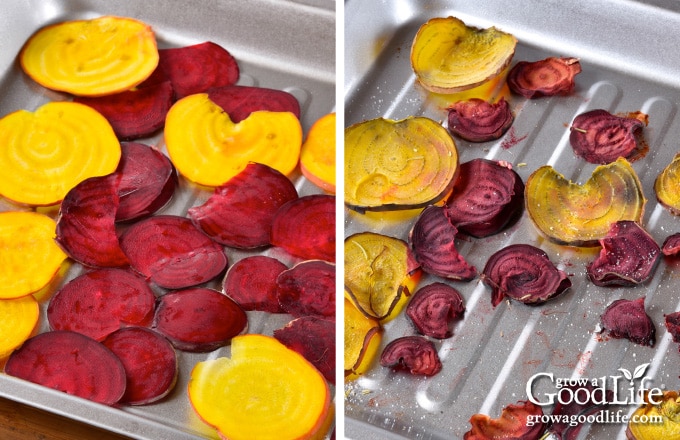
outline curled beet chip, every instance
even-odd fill
[[[644,306],[645,297],[641,297],[634,300],[621,299],[616,300],[609,305],[601,316],[601,323],[605,330],[608,330],[609,337],[629,339],[632,342],[640,345],[649,346],[653,346],[655,342],[655,325],[646,313]]]
[[[581,385],[571,385],[569,384],[562,387],[569,389],[574,395],[583,394],[582,388],[588,390],[587,398],[583,399],[574,399],[565,404],[561,401],[556,402],[551,414],[555,417],[556,422],[551,423],[547,431],[556,438],[554,440],[576,440],[581,430],[585,425],[581,423],[575,424],[569,422],[569,420],[584,419],[589,415],[596,414],[603,410],[609,404],[601,402],[610,402],[614,399],[614,394],[613,390],[601,388],[596,388],[591,384]]]
[[[665,326],[667,330],[672,336],[674,342],[680,343],[680,312],[674,312],[663,316],[664,320]]]
[[[457,290],[447,284],[436,282],[423,287],[416,291],[407,306],[406,313],[420,334],[440,339],[447,338],[453,335],[450,325],[453,321],[462,317],[465,311],[465,307],[463,303],[463,298]]]
[[[451,133],[471,142],[484,142],[500,138],[510,127],[514,121],[514,117],[506,100],[502,98],[493,104],[478,98],[472,98],[466,101],[459,101],[450,106],[448,110],[448,129]]]
[[[245,119],[254,111],[261,111],[292,112],[296,117],[300,118],[300,105],[296,98],[291,94],[282,90],[258,87],[233,85],[224,87],[212,88],[207,91],[210,100],[222,108],[229,116],[232,122],[237,123]]]
[[[515,300],[528,304],[540,304],[562,293],[572,285],[566,273],[561,270],[557,269],[543,250],[528,244],[513,244],[502,249],[490,256],[481,275],[482,282],[492,288],[492,305],[496,306],[507,296]]]
[[[335,321],[312,316],[296,318],[282,328],[274,331],[273,336],[287,347],[299,353],[319,370],[330,383],[335,384]]]
[[[261,255],[253,255],[239,260],[228,269],[223,282],[224,293],[236,301],[245,311],[264,311],[272,313],[284,313],[277,296],[277,277],[288,268],[284,263],[272,257]]]
[[[309,260],[297,264],[293,267],[280,273],[276,280],[277,286],[277,295],[282,309],[296,317],[307,316],[309,315],[334,318],[335,314],[335,265],[321,260]]]
[[[570,143],[576,155],[593,164],[609,164],[620,157],[629,158],[638,147],[636,133],[644,127],[645,123],[637,117],[625,117],[614,115],[603,109],[597,109],[580,114],[575,117],[570,128]]]
[[[612,285],[629,286],[641,283],[650,278],[656,266],[660,259],[661,249],[648,232],[643,229],[636,221],[619,221],[612,224],[606,237],[599,240],[602,248],[597,258],[587,265],[587,274],[593,283],[600,286]]]
[[[531,62],[522,61],[517,63],[508,73],[507,82],[509,87],[513,92],[530,99],[542,96],[565,95],[570,94],[575,86],[575,76],[581,72],[580,61],[576,58],[566,58],[550,57],[542,60]]]
[[[383,350],[380,359],[380,365],[397,369],[404,369],[415,375],[433,376],[441,370],[442,365],[434,345],[431,341],[422,336],[404,336],[396,339],[387,344]]]
[[[672,234],[665,239],[661,247],[662,253],[667,256],[674,256],[680,254],[680,233]]]
[[[520,401],[515,404],[511,404],[503,408],[501,415],[498,419],[493,419],[484,414],[474,414],[470,419],[471,429],[465,433],[464,438],[466,440],[513,439],[511,440],[537,440],[541,438],[545,425],[540,419],[543,414],[543,410],[540,406],[528,401]]]

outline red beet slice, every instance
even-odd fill
[[[542,437],[545,425],[540,419],[543,414],[542,407],[529,401],[520,401],[515,404],[511,404],[503,408],[500,418],[496,419],[491,419],[487,414],[474,414],[470,419],[471,429],[465,433],[463,438],[466,440],[484,440],[495,439],[518,440],[538,440]],[[530,419],[535,423],[528,423]]]
[[[680,312],[674,312],[664,316],[665,327],[666,327],[668,332],[672,335],[673,341],[680,344]]]
[[[510,109],[508,102],[503,98],[493,104],[478,98],[473,98],[466,101],[458,101],[448,108],[448,129],[451,133],[471,142],[484,142],[494,140],[500,138],[510,127],[514,121],[514,117]]]
[[[291,94],[282,90],[258,87],[232,85],[234,86],[229,86],[209,89],[207,92],[210,100],[222,108],[229,116],[232,122],[237,123],[248,117],[251,112],[258,111],[289,112],[293,113],[296,117],[300,118],[300,105],[296,98]]]
[[[636,344],[653,347],[655,340],[655,327],[652,321],[645,311],[644,304],[645,298],[641,297],[634,300],[621,299],[616,300],[609,305],[601,316],[601,321],[602,327],[607,330],[610,337],[617,338],[625,338]]]
[[[455,239],[458,232],[457,228],[450,223],[443,209],[437,206],[429,206],[422,211],[409,234],[409,241],[415,258],[425,272],[442,277],[458,280],[469,281],[477,275],[477,269],[466,261],[463,256],[458,253],[455,243]]]
[[[154,312],[155,296],[152,290],[142,278],[128,270],[120,269],[99,269],[82,274],[70,281],[54,294],[47,309],[47,318],[51,329],[75,331],[100,341],[108,335],[122,327],[133,325],[146,326],[151,324]]]
[[[263,311],[273,313],[284,313],[279,303],[277,292],[277,277],[288,268],[285,264],[274,258],[262,255],[255,255],[241,259],[228,269],[223,284],[224,293],[236,301],[245,311]]]
[[[319,259],[335,263],[335,196],[315,194],[301,197],[286,203],[278,210],[274,218],[272,226],[271,244],[280,247],[292,255],[306,260]]]
[[[311,316],[296,318],[283,328],[274,331],[273,336],[284,345],[300,354],[317,368],[331,384],[335,384],[335,321]]]
[[[614,392],[610,389],[597,391],[595,387],[591,384],[582,385],[584,384],[574,385],[569,384],[562,387],[568,389],[573,393],[578,393],[583,395],[583,391],[577,391],[585,388],[589,391],[585,400],[581,398],[572,400],[567,403],[560,401],[556,402],[551,414],[557,421],[550,424],[548,431],[554,436],[555,440],[577,440],[580,432],[585,425],[580,423],[576,424],[570,423],[569,420],[578,420],[599,413],[609,404],[601,402],[612,402],[614,399]]]
[[[481,275],[483,283],[492,288],[492,303],[495,308],[506,296],[526,304],[540,304],[562,293],[572,285],[565,272],[556,268],[543,250],[528,244],[515,244],[506,247],[493,254],[488,260]]]
[[[103,115],[110,123],[117,137],[122,140],[132,140],[152,135],[164,126],[165,117],[173,102],[173,89],[169,80],[151,86],[100,97],[75,97],[74,101],[90,106]]]
[[[173,195],[178,182],[177,172],[169,158],[156,149],[144,144],[132,142],[127,143],[123,142],[121,146],[122,156],[117,170],[121,175],[118,192],[120,202],[116,214],[116,221],[129,221],[138,219],[152,214],[167,204]]]
[[[662,244],[661,249],[662,253],[667,256],[675,256],[680,254],[680,233],[676,233],[667,237]]]
[[[213,279],[224,271],[228,262],[227,257],[222,247],[196,228],[190,220],[183,217],[168,215],[156,215],[140,221],[134,224],[121,235],[120,240],[121,248],[130,261],[132,268],[159,286],[171,289],[179,289],[197,285]]]
[[[623,117],[614,115],[603,109],[598,109],[583,113],[575,117],[570,128],[570,143],[576,155],[593,164],[608,164],[621,157],[628,158],[635,152],[638,147],[636,132],[643,128],[644,124],[641,120],[634,117]]]
[[[424,335],[440,339],[448,338],[452,336],[452,331],[450,325],[453,321],[462,318],[465,311],[462,295],[454,288],[444,283],[436,282],[418,289],[409,302],[406,309],[406,314],[419,332]]]
[[[507,82],[511,91],[529,99],[543,96],[566,95],[572,93],[575,87],[575,76],[581,72],[580,61],[576,58],[564,58],[550,57],[542,60],[531,62],[523,61],[516,64],[508,73]]]
[[[40,334],[29,339],[17,350],[11,354],[5,366],[5,373],[41,385],[96,402],[108,405],[112,405],[119,401],[125,392],[126,384],[125,371],[120,359],[101,343],[79,333],[67,331],[53,331]]]
[[[168,293],[159,298],[153,325],[156,330],[168,338],[177,349],[193,352],[208,352],[228,344],[233,337],[239,335],[247,329],[247,316],[241,307],[229,297],[215,290],[206,288],[192,288]]]
[[[380,359],[380,365],[397,369],[404,369],[415,375],[433,376],[441,370],[442,365],[437,352],[432,342],[424,337],[420,336],[404,336],[396,339],[387,344],[382,353]]]
[[[335,317],[335,265],[321,260],[312,260],[299,263],[290,269],[282,272],[277,278],[277,294],[281,307],[285,312],[297,317],[308,316]]]
[[[244,249],[255,248],[270,245],[273,222],[279,208],[287,202],[297,199],[299,195],[292,182],[283,174],[269,166],[257,163],[249,163],[241,172],[222,185],[216,188],[210,198],[204,204],[188,209],[188,215],[197,227],[217,242],[232,247]]]
[[[461,164],[459,174],[453,189],[452,193],[446,201],[446,214],[452,224],[457,227],[459,231],[477,238],[485,237],[498,233],[516,221],[521,215],[524,205],[524,184],[521,178],[508,163],[478,158]]]
[[[132,405],[142,405],[151,403],[159,400],[168,394],[174,387],[178,374],[178,363],[176,353],[173,347],[167,339],[156,332],[146,328],[138,327],[129,327],[118,330],[109,335],[103,342],[122,362],[126,376],[126,391],[119,402]]]
[[[119,205],[118,186],[121,177],[117,172],[109,175],[89,178],[81,182],[68,192],[61,204],[56,229],[56,241],[71,258],[85,266],[98,267],[117,267],[127,265],[128,261],[120,246],[115,226],[115,214]]]

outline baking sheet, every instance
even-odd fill
[[[397,119],[420,114],[445,123],[449,97],[431,94],[417,84],[409,62],[411,44],[418,27],[432,17],[457,16],[467,24],[483,28],[493,26],[517,36],[519,43],[512,62],[537,60],[552,56],[579,57],[584,71],[576,77],[576,91],[570,96],[527,100],[497,88],[486,91],[489,96],[504,93],[516,115],[513,127],[501,140],[476,145],[456,138],[461,162],[480,157],[510,162],[524,181],[539,166],[550,164],[571,181],[583,183],[595,167],[574,156],[568,141],[569,125],[577,114],[601,107],[614,113],[640,111],[649,115],[649,124],[643,132],[650,151],[633,165],[642,183],[647,200],[643,224],[659,244],[671,233],[680,232],[680,220],[657,204],[653,190],[654,179],[680,149],[680,119],[677,112],[680,99],[680,16],[677,2],[658,0],[646,2],[577,0],[568,2],[549,0],[509,1],[380,1],[350,0],[345,7],[345,126],[376,117]],[[573,286],[563,295],[537,308],[506,300],[493,309],[489,290],[478,281],[464,282],[447,281],[465,297],[465,318],[455,325],[453,338],[434,342],[444,365],[441,372],[432,378],[413,377],[374,365],[364,377],[345,385],[345,434],[351,439],[443,439],[462,438],[474,413],[483,413],[497,419],[503,407],[527,399],[526,384],[534,373],[552,373],[555,378],[609,378],[647,363],[648,386],[679,390],[678,348],[664,327],[664,315],[680,309],[680,266],[675,260],[663,259],[649,282],[630,288],[599,288],[587,280],[585,268],[600,248],[588,250],[550,244],[539,234],[525,214],[519,222],[502,233],[485,239],[458,239],[458,251],[481,271],[491,253],[513,243],[529,243],[545,250],[556,265],[570,274]],[[657,329],[655,348],[638,346],[626,340],[609,339],[600,334],[599,317],[608,304],[618,298],[632,299],[646,295],[645,306]],[[405,239],[415,218],[378,213],[368,216],[346,211],[345,234],[369,230]],[[580,439],[625,438],[625,423],[584,425]],[[382,346],[399,336],[416,333],[403,314],[385,325]],[[636,406],[622,405],[615,408],[628,415]],[[426,275],[419,286],[442,279]]]
[[[160,48],[182,46],[211,40],[225,47],[237,60],[241,69],[240,85],[252,85],[287,90],[300,101],[302,125],[305,135],[313,122],[323,115],[335,110],[335,2],[331,0],[254,0],[246,3],[234,0],[206,0],[199,2],[187,2],[179,0],[151,0],[142,2],[119,0],[62,0],[28,1],[5,1],[0,19],[0,116],[19,109],[33,110],[51,100],[65,100],[65,95],[48,91],[29,80],[21,71],[16,58],[21,46],[34,31],[47,24],[73,19],[93,18],[102,15],[121,15],[139,19],[151,25],[156,33]],[[161,401],[147,406],[111,408],[0,374],[0,395],[12,399],[138,439],[216,438],[216,432],[199,420],[190,406],[186,393],[189,374],[194,363],[210,358],[229,355],[229,346],[207,354],[194,354],[178,351],[180,372],[174,392]],[[211,193],[192,186],[182,179],[174,198],[162,213],[184,215],[189,207],[203,203]],[[249,332],[270,334],[291,320],[290,315],[274,315],[258,312],[249,312]],[[300,195],[320,192],[299,174],[293,177]],[[52,285],[54,289],[79,274],[82,269],[76,264]],[[290,267],[295,261],[280,251],[270,250],[267,254],[279,258]],[[164,150],[162,134],[141,141]],[[226,250],[231,265],[250,253]],[[41,304],[41,320],[38,331],[48,330],[44,315],[48,303],[45,299]],[[0,211],[23,209],[0,199]],[[56,209],[40,209],[51,215],[56,215]],[[221,284],[217,281],[210,285],[219,289]]]

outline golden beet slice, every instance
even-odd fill
[[[680,215],[680,153],[677,153],[670,163],[666,166],[658,176],[655,182],[654,189],[658,201],[672,213],[676,215]]]
[[[481,29],[469,26],[456,17],[432,18],[421,26],[414,39],[410,55],[411,64],[418,80],[426,89],[438,93],[452,93],[473,88],[499,75],[509,64],[514,54],[517,41],[515,37],[495,28]]]
[[[312,125],[305,141],[302,146],[300,158],[300,166],[302,174],[313,183],[321,189],[331,194],[335,194],[336,182],[336,113],[328,113],[320,118]]]
[[[438,123],[426,117],[411,117],[398,121],[380,118],[364,121],[349,127],[345,130],[345,202],[348,207],[357,211],[411,209],[432,204],[446,196],[451,191],[458,168],[459,158],[456,144],[446,129]]]
[[[38,322],[39,316],[39,304],[31,294],[23,297],[14,299],[0,299],[0,334],[2,334],[2,338],[0,338],[0,359],[7,357],[11,352],[22,344],[30,337]]]
[[[650,402],[650,396],[645,397],[646,402],[633,413],[627,426],[626,434],[626,438],[637,440],[655,440],[659,439],[670,440],[680,440],[680,394],[674,390],[663,391],[662,397],[657,395],[653,397],[654,402]],[[632,420],[638,421],[633,424]]]
[[[344,298],[344,362],[345,380],[352,380],[357,378],[367,370],[376,356],[382,337],[382,331],[378,321],[363,314],[349,299]]]
[[[612,224],[620,220],[640,221],[644,210],[645,199],[640,181],[630,163],[625,158],[620,158],[614,162],[596,167],[590,178],[583,184],[572,183],[550,166],[543,166],[530,175],[525,185],[525,197],[527,210],[536,227],[550,240],[559,244],[579,246],[593,246],[606,236]]]

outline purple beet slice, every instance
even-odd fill
[[[169,292],[159,298],[154,319],[153,328],[166,337],[177,349],[192,352],[208,352],[228,344],[234,336],[239,335],[247,329],[247,316],[241,307],[229,297],[213,289],[199,287]]]
[[[188,218],[170,215],[156,215],[133,224],[120,237],[121,248],[129,260],[132,268],[160,287],[171,289],[179,289],[197,285],[211,280],[219,275],[226,269],[228,261],[222,247],[196,228]]]
[[[218,243],[234,248],[247,249],[266,246],[270,244],[272,233],[272,224],[279,209],[286,203],[298,198],[297,190],[291,181],[283,174],[269,166],[257,163],[249,163],[241,172],[222,185],[216,188],[210,198],[204,204],[188,209],[188,215],[196,226]]]
[[[511,91],[529,99],[543,96],[566,95],[572,93],[575,87],[575,76],[581,72],[581,67],[579,59],[570,57],[564,58],[551,57],[533,62],[520,61],[508,72],[507,83]]]
[[[452,336],[451,324],[456,320],[462,318],[465,311],[462,295],[455,288],[440,282],[435,282],[417,290],[406,307],[406,314],[414,325],[420,334],[440,339],[448,338]]]
[[[301,197],[286,203],[277,211],[272,224],[271,244],[283,249],[293,256],[308,260],[319,259],[335,263],[335,196],[315,194]]]
[[[223,283],[223,291],[241,306],[245,311],[263,311],[271,313],[284,313],[279,302],[277,292],[277,277],[288,268],[285,264],[275,258],[262,255],[254,255],[243,258],[231,266],[226,273]]]
[[[633,117],[625,117],[614,115],[603,109],[597,109],[580,114],[575,117],[570,128],[570,143],[576,155],[593,164],[609,164],[620,157],[629,158],[638,148],[636,132],[641,131],[645,124],[640,119]]]
[[[674,342],[680,343],[680,312],[674,312],[663,316],[664,320],[665,326],[667,330],[672,336]]]
[[[592,384],[582,385],[584,384],[574,385],[569,384],[563,387],[568,388],[570,392],[583,394],[583,391],[577,391],[584,389],[588,390],[587,398],[578,400],[574,399],[565,404],[561,401],[556,402],[551,415],[555,416],[558,421],[550,424],[548,430],[556,439],[563,440],[578,440],[581,429],[587,425],[570,423],[569,420],[575,420],[580,417],[585,417],[601,412],[614,398],[614,393],[611,389],[595,391],[596,389]]]
[[[459,101],[455,103],[448,108],[448,130],[453,134],[471,142],[484,142],[499,139],[510,127],[514,121],[514,117],[506,100],[502,98],[495,103],[490,103],[484,100],[477,98],[472,98],[465,101]]]
[[[126,384],[125,370],[119,358],[101,343],[79,333],[67,331],[51,331],[40,334],[29,339],[18,349],[11,354],[5,366],[5,373],[41,385],[106,405],[112,405],[119,401],[125,392]]]
[[[70,281],[53,295],[47,309],[47,317],[51,330],[67,330],[80,333],[99,341],[103,340],[106,336],[122,327],[134,325],[139,326],[146,326],[151,324],[154,315],[155,295],[143,278],[128,270],[112,268],[108,269],[99,269],[84,273]]]
[[[490,256],[481,275],[481,281],[492,289],[492,305],[496,307],[506,296],[526,304],[540,304],[564,292],[571,286],[571,282],[564,271],[557,269],[543,250],[528,244],[514,244],[501,249]]]
[[[455,239],[458,232],[457,228],[451,224],[442,208],[437,206],[429,206],[422,211],[409,234],[409,242],[416,260],[424,272],[446,278],[465,281],[473,279],[477,273],[477,269],[466,261],[456,248]]]
[[[300,354],[317,368],[331,384],[335,384],[335,321],[312,316],[305,316],[293,320],[284,327],[274,331],[273,336],[284,345]]]
[[[521,178],[508,163],[478,158],[461,164],[459,174],[451,194],[446,201],[445,206],[446,215],[452,224],[461,232],[478,238],[485,237],[498,233],[516,221],[521,215],[524,205],[524,184]]]
[[[113,332],[103,341],[103,345],[110,349],[122,362],[126,376],[126,390],[119,403],[134,405],[143,405],[157,401],[166,396],[173,388],[176,382],[178,374],[178,362],[175,350],[168,340],[156,332],[146,328],[138,327],[128,327]]]
[[[680,254],[680,233],[672,234],[665,239],[661,247],[662,253],[667,256],[675,256]]]
[[[387,344],[383,350],[380,359],[380,364],[384,367],[391,367],[397,370],[403,369],[414,375],[419,375],[432,376],[438,373],[441,369],[442,365],[434,345],[431,341],[422,336],[404,336],[396,339]]]
[[[209,89],[207,92],[210,100],[222,108],[229,116],[232,122],[237,123],[248,117],[253,111],[292,112],[296,117],[300,118],[300,105],[296,98],[291,94],[282,90],[258,87],[234,85]]]
[[[601,323],[603,328],[608,331],[609,336],[615,338],[625,338],[636,344],[653,347],[655,340],[655,327],[651,319],[646,313],[644,306],[645,297],[641,297],[634,300],[620,299],[613,302],[607,307],[601,317]]]
[[[321,260],[311,260],[301,262],[289,269],[282,272],[277,278],[277,294],[282,310],[296,317],[309,316],[335,318],[335,265]]]

